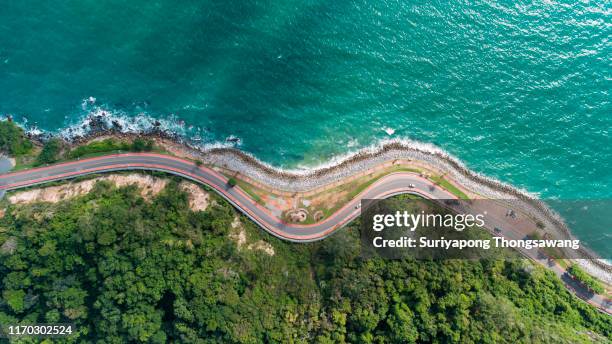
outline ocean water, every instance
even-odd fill
[[[499,3],[431,1],[180,1],[57,1],[51,2],[5,1],[0,12],[0,114],[10,114],[28,126],[55,132],[80,124],[90,111],[104,111],[123,118],[139,118],[140,126],[151,118],[162,119],[166,125],[207,145],[225,141],[229,137],[240,138],[238,147],[273,165],[288,168],[315,166],[330,158],[390,138],[407,138],[437,145],[465,162],[472,169],[534,193],[545,199],[609,199],[612,195],[612,148],[611,63],[612,3],[608,1],[503,1]],[[610,234],[577,229],[577,234],[599,250],[609,250]]]

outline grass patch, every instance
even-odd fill
[[[382,173],[365,182],[360,184],[350,192],[348,196],[349,200],[354,198],[374,183],[379,180],[383,177],[387,175],[392,173],[403,172],[408,172],[421,173],[422,171],[418,169],[412,168],[399,167],[395,167],[388,170],[386,170]]]
[[[398,166],[393,166],[380,172],[361,177],[351,182],[340,185],[307,198],[311,199],[327,194],[332,194],[342,192],[347,192],[346,196],[336,202],[329,204],[325,208],[306,207],[309,213],[307,219],[299,224],[312,224],[316,223],[313,216],[317,211],[323,211],[323,219],[327,218],[374,183],[383,177],[389,174],[399,172],[405,172],[422,173],[421,169]],[[265,205],[261,195],[268,195],[276,197],[283,197],[261,189],[237,177],[224,173],[227,178],[235,178],[237,185],[256,201],[255,202],[261,205]],[[284,214],[282,218],[286,220]]]
[[[120,152],[164,152],[164,150],[157,147],[151,139],[136,138],[131,142],[111,138],[99,141],[94,141],[84,145],[76,147],[66,154],[65,159],[72,159],[99,156],[106,154],[112,154]]]
[[[109,138],[101,141],[97,141],[91,142],[89,144],[80,146],[73,149],[67,154],[67,159],[74,159],[92,155],[102,153],[106,153],[118,151],[128,151],[131,147],[130,143]]]
[[[238,186],[250,196],[257,203],[261,205],[265,205],[265,203],[261,197],[253,190],[253,186],[250,184],[246,182],[241,179],[235,178],[236,182],[237,187]]]
[[[570,261],[566,259],[555,259],[555,262],[559,264],[559,265],[565,269],[569,268],[570,264],[571,266],[571,261]]]
[[[461,199],[469,199],[469,197],[462,191],[448,181],[442,176],[433,176],[429,178],[432,181],[436,184],[450,192],[454,195]]]
[[[353,182],[341,185],[330,190],[325,191],[322,193],[332,193],[344,191],[348,189],[351,190],[343,200],[339,201],[327,208],[321,209],[324,214],[324,219],[331,215],[370,186],[382,178],[392,173],[403,172],[408,172],[421,173],[421,169],[403,167],[399,166],[394,166],[394,167],[376,174],[365,176]]]

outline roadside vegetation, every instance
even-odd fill
[[[597,294],[604,294],[605,290],[601,283],[587,273],[583,270],[576,264],[571,264],[567,270],[568,273],[581,283],[588,288],[593,292]]]
[[[131,147],[129,142],[122,141],[111,139],[104,139],[106,140],[95,141],[91,142],[86,145],[82,145],[77,147],[73,149],[67,154],[68,158],[72,159],[81,158],[79,157],[89,156],[101,153],[105,153],[117,151],[129,151]]]
[[[554,274],[525,260],[458,260],[432,261],[365,259],[360,254],[359,224],[355,222],[326,240],[308,244],[294,244],[278,240],[260,229],[217,196],[205,212],[190,211],[186,194],[173,182],[151,200],[145,201],[134,186],[119,188],[101,181],[89,194],[54,204],[4,205],[0,224],[0,324],[74,323],[78,330],[75,336],[59,341],[77,343],[109,342],[164,343],[168,342],[231,343],[409,343],[413,342],[474,343],[552,342],[557,343],[608,342],[612,333],[612,319],[571,295]],[[275,255],[239,248],[231,235],[237,215],[245,230],[247,242],[262,240],[273,246]]]
[[[469,197],[462,191],[454,185],[452,184],[442,176],[433,176],[429,178],[436,184],[447,190],[460,199],[469,199]]]
[[[16,165],[13,170],[19,170],[57,162],[120,152],[120,151],[143,152],[155,151],[160,152],[162,150],[154,144],[154,140],[138,137],[132,140],[124,140],[112,138],[90,142],[86,144],[73,147],[69,147],[60,138],[51,138],[45,142],[40,148],[34,145],[25,134],[22,128],[10,120],[0,121],[0,152],[11,157],[15,158]]]
[[[40,148],[33,144],[26,135],[23,129],[10,120],[0,121],[0,154],[13,158],[17,169],[20,166],[32,166],[36,161]]]
[[[261,205],[265,205],[265,203],[260,196],[260,192],[257,192],[253,190],[253,186],[250,184],[246,182],[241,179],[235,179],[238,186],[245,192],[257,203]]]
[[[115,153],[122,151],[127,152],[129,151],[134,152],[147,152],[157,150],[152,139],[135,138],[132,142],[110,138],[99,141],[93,141],[85,145],[78,146],[74,148],[67,153],[67,158],[72,159],[85,157],[89,157],[106,154]]]
[[[53,163],[59,160],[62,149],[62,141],[57,138],[52,138],[45,143],[37,159],[37,164],[39,165]]]
[[[56,138],[52,138],[45,142],[42,148],[36,158],[28,164],[23,164],[16,166],[16,169],[30,168],[53,163],[81,158],[93,157],[121,152],[144,152],[158,150],[153,141],[149,139],[137,138],[132,141],[111,138],[98,141],[94,141],[72,148],[66,145],[61,139]]]
[[[0,152],[14,157],[29,154],[32,150],[33,146],[29,139],[26,136],[23,130],[13,122],[8,120],[0,121]]]

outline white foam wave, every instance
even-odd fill
[[[112,130],[123,133],[146,133],[157,129],[174,133],[178,135],[186,135],[188,131],[194,131],[185,127],[185,123],[172,115],[167,118],[155,118],[143,112],[139,113],[135,116],[131,116],[124,112],[116,110],[110,110],[103,107],[94,107],[77,121],[56,133],[67,140],[72,140],[84,137],[91,133],[94,130]]]
[[[240,138],[234,135],[229,135],[225,140],[226,143],[233,143],[237,145],[240,145],[242,141]]]
[[[390,136],[394,134],[395,133],[395,129],[388,127],[383,127],[382,129],[386,134]]]
[[[58,135],[69,142],[86,137],[96,131],[112,130],[116,132],[127,134],[145,134],[160,131],[179,139],[193,148],[204,150],[219,148],[233,148],[241,146],[242,139],[232,134],[222,141],[215,141],[206,130],[198,126],[188,125],[176,115],[170,115],[165,118],[154,117],[144,112],[133,115],[117,110],[113,110],[100,106],[90,106],[90,110],[69,126],[55,132],[47,132],[40,130],[30,131],[33,135],[48,134]],[[93,104],[91,98],[83,99],[86,104]]]
[[[353,148],[358,146],[359,145],[359,141],[355,138],[351,138],[348,142],[347,144],[347,148]]]
[[[9,120],[13,121],[24,130],[25,133],[29,135],[38,136],[45,134],[45,132],[34,125],[29,125],[29,121],[26,117],[22,117],[21,121],[17,121],[15,120],[13,115],[11,114],[2,114],[4,115],[0,115],[0,120],[2,121]]]
[[[232,134],[222,141],[215,141],[206,130],[198,126],[186,125],[184,121],[172,114],[164,118],[155,117],[143,112],[133,115],[126,112],[109,108],[105,106],[96,106],[96,97],[89,97],[82,100],[82,107],[85,111],[78,119],[71,122],[68,126],[55,131],[40,129],[35,125],[31,125],[26,117],[21,117],[21,121],[15,121],[28,134],[35,137],[58,136],[69,142],[85,138],[95,132],[111,131],[126,134],[144,134],[156,132],[162,132],[170,135],[188,144],[193,148],[204,150],[219,148],[231,148],[241,146],[242,139]],[[0,115],[0,119],[5,120],[13,117],[11,114]]]

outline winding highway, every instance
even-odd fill
[[[160,171],[186,178],[211,187],[248,217],[268,232],[282,239],[297,242],[309,242],[325,238],[357,217],[361,213],[360,204],[361,199],[381,199],[404,193],[416,194],[429,199],[457,199],[453,194],[430,181],[414,173],[404,172],[392,173],[381,178],[367,188],[340,209],[321,222],[310,225],[287,223],[275,216],[266,208],[258,204],[246,193],[237,186],[231,188],[226,177],[216,171],[204,166],[198,166],[191,161],[167,155],[151,153],[124,153],[84,159],[0,175],[0,197],[7,191],[60,180],[91,174],[106,172],[132,170],[149,170]],[[564,269],[544,256],[538,256],[528,252],[521,252],[525,255],[550,269],[563,280],[567,287],[580,297],[606,313],[612,314],[611,301],[602,296],[590,294],[574,281],[568,278]],[[503,236],[509,238],[522,238],[524,234],[505,226]]]
[[[230,187],[225,176],[207,167],[197,166],[191,161],[166,155],[150,153],[126,153],[86,159],[0,175],[0,190],[7,191],[44,183],[97,173],[130,170],[155,170],[177,175],[209,186],[267,231],[280,238],[291,241],[300,242],[316,241],[325,237],[352,220],[360,214],[359,204],[361,199],[379,199],[402,193],[412,193],[433,199],[448,199],[456,197],[426,179],[412,173],[398,173],[389,175],[376,182],[339,210],[323,221],[312,225],[303,225],[284,222],[275,216],[266,208],[258,204],[246,193],[238,187]]]

